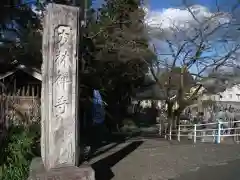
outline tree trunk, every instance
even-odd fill
[[[180,124],[180,116],[181,112],[178,112],[176,116],[176,126],[177,128]]]
[[[173,103],[171,102],[166,102],[167,106],[167,119],[168,121],[167,132],[168,134],[173,123],[173,111],[172,113]]]

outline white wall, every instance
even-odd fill
[[[213,95],[209,96],[207,95],[203,95],[202,100],[206,100],[210,99],[214,101],[225,101],[240,102],[240,84],[236,85],[235,85],[230,88],[228,88],[223,92]]]
[[[236,85],[230,88],[228,88],[223,92],[219,94],[223,97],[219,100],[222,101],[236,101],[234,102],[239,101],[240,103],[240,84],[239,84],[237,85]]]

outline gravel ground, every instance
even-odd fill
[[[92,159],[90,163],[92,164],[96,172],[96,176],[97,180],[200,180],[200,178],[206,180],[240,180],[240,171],[238,170],[240,166],[240,145],[234,144],[229,145],[223,144],[219,145],[211,144],[198,144],[194,145],[185,143],[170,143],[164,140],[136,140],[123,143]]]

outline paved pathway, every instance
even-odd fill
[[[180,175],[178,178],[174,178],[174,180],[216,180],[239,180],[240,178],[240,169],[239,171],[240,164],[240,160],[238,159],[239,160],[230,161],[222,163],[220,163],[214,166],[204,166],[195,170],[195,171]]]
[[[163,140],[161,141],[151,140],[141,141],[128,142],[121,144],[95,158],[91,162],[96,172],[97,180],[200,180],[200,178],[206,180],[236,180],[240,179],[240,170],[238,170],[240,166],[240,145],[234,144],[230,145],[200,144],[193,145],[191,144],[173,144]]]

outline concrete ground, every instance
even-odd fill
[[[116,145],[109,145],[98,152],[96,156],[90,162],[95,170],[97,180],[200,180],[200,178],[206,180],[240,180],[240,145],[236,144],[222,144],[218,145],[214,144],[201,144],[181,143],[171,142],[161,139],[156,140],[152,139],[144,140],[143,138],[138,140],[130,141]]]

